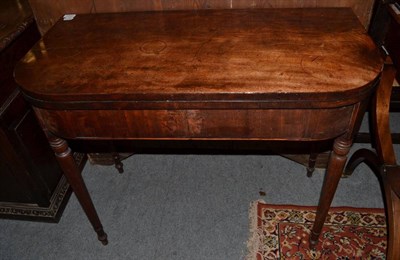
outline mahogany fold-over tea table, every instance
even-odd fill
[[[311,246],[316,244],[340,178],[353,138],[359,127],[369,98],[373,92],[382,67],[382,62],[378,50],[352,11],[346,8],[318,9],[265,9],[150,12],[76,15],[73,19],[61,19],[33,48],[16,67],[15,76],[27,100],[31,102],[65,175],[101,241],[106,244],[107,238],[81,175],[76,166],[66,140],[76,139],[97,140],[266,140],[307,141],[334,140],[333,146],[310,238]]]

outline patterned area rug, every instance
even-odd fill
[[[385,259],[386,243],[386,224],[384,210],[380,209],[351,208],[347,207],[337,208],[331,208],[318,243],[315,250],[310,250],[308,240],[315,216],[316,207],[312,207],[281,205],[269,205],[258,201],[252,205],[250,214],[251,224],[251,235],[248,245],[249,252],[247,258],[248,260],[253,259],[261,260],[268,259],[335,259],[339,260],[354,259]]]

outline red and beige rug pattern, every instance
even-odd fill
[[[349,208],[351,207],[331,208],[318,243],[314,250],[310,250],[308,240],[310,232],[315,216],[315,207],[296,206],[288,205],[269,205],[258,201],[253,203],[250,211],[251,229],[251,235],[248,244],[248,254],[247,259],[255,259],[259,260],[270,259],[333,259],[337,260],[356,259],[385,259],[386,241],[386,226],[384,209]]]

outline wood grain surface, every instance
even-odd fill
[[[302,100],[302,105],[310,105],[316,102],[351,103],[353,98],[363,95],[366,86],[375,79],[381,69],[382,61],[374,44],[349,8],[323,9],[271,9],[152,12],[114,14],[78,15],[71,21],[60,20],[43,38],[17,67],[15,75],[25,94],[39,106],[51,106],[50,102],[80,103],[87,102],[93,107],[100,109],[96,102],[113,102],[118,101],[143,102],[196,101],[231,100],[275,102]]]

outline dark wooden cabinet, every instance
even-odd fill
[[[54,222],[58,221],[71,192],[44,134],[30,106],[24,99],[13,77],[13,73],[16,62],[23,57],[40,38],[40,34],[27,1],[6,0],[0,2],[0,34],[1,38],[0,47],[0,171],[0,217]],[[82,160],[83,156],[78,154],[75,158]]]

